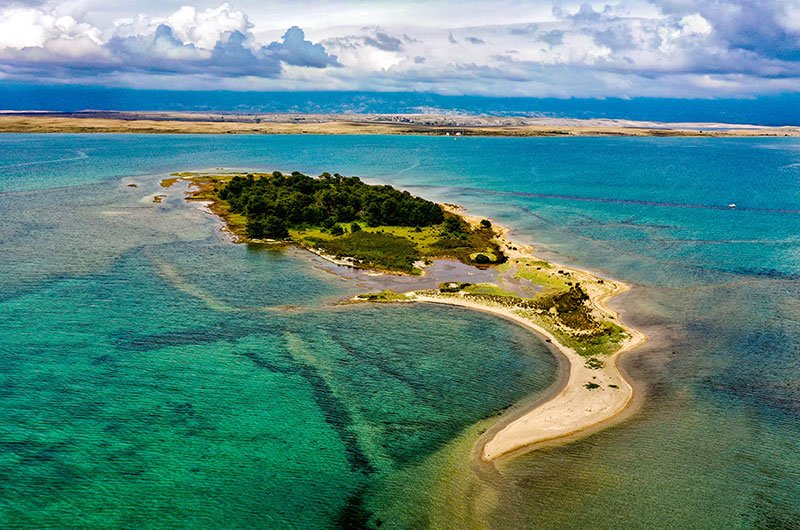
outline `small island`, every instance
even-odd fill
[[[277,171],[270,174],[233,174],[201,175],[182,173],[164,181],[164,185],[171,185],[176,177],[189,179],[194,190],[190,200],[209,201],[211,210],[225,220],[228,229],[241,242],[277,243],[292,242],[338,263],[360,268],[405,274],[420,274],[426,265],[436,258],[452,258],[477,267],[503,263],[506,259],[495,240],[497,235],[488,219],[474,227],[449,208],[385,185],[369,185],[357,178],[325,173],[315,178],[296,172],[287,175]]]
[[[161,183],[167,189],[180,180],[189,182],[188,200],[201,201],[222,220],[237,242],[277,245],[293,243],[339,265],[393,274],[421,276],[434,260],[449,259],[496,273],[492,282],[471,283],[468,278],[455,277],[435,287],[401,293],[388,289],[356,296],[349,303],[435,303],[488,312],[521,324],[545,339],[565,359],[564,385],[549,399],[528,410],[515,411],[487,432],[482,442],[481,457],[486,461],[592,432],[619,416],[633,398],[633,388],[617,368],[618,356],[647,340],[643,334],[623,324],[616,313],[607,306],[605,301],[629,288],[623,283],[599,277],[587,271],[557,265],[536,256],[530,248],[510,240],[507,229],[487,219],[472,217],[456,206],[438,204],[386,185],[369,185],[357,178],[325,173],[316,178],[299,173],[228,173],[216,174],[176,173]]]

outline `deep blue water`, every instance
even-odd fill
[[[389,527],[793,528],[800,525],[800,147],[797,139],[501,138],[250,136],[0,135],[0,365],[2,369],[0,439],[0,519],[8,526],[135,526],[162,517],[166,524],[329,527],[366,520]],[[648,383],[642,409],[626,423],[569,446],[525,455],[488,478],[470,468],[468,454],[475,426],[523,397],[543,391],[555,378],[555,362],[535,338],[498,319],[438,308],[344,308],[330,304],[361,288],[324,271],[303,253],[262,251],[229,244],[213,219],[184,204],[177,188],[161,206],[151,202],[161,176],[171,171],[218,167],[337,172],[404,187],[432,199],[458,203],[513,227],[517,238],[540,244],[542,252],[564,262],[595,269],[634,284],[634,290],[618,302],[625,318],[651,335],[650,344],[624,362],[634,377]]]
[[[0,82],[0,110],[37,110],[68,111],[91,110],[256,112],[275,113],[295,112],[304,113],[447,113],[451,112],[508,116],[539,116],[587,119],[594,118],[625,119],[645,121],[747,123],[779,126],[800,124],[800,95],[795,93],[763,96],[747,99],[710,99],[638,98],[624,99],[492,97],[480,96],[451,96],[423,93],[363,92],[318,91],[314,92],[262,92],[145,90],[91,86],[53,86]]]

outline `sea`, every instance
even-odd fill
[[[610,119],[663,122],[699,122],[793,126],[800,125],[800,95],[793,93],[779,93],[754,97],[702,99],[638,97],[628,98],[551,98],[448,95],[420,92],[331,91],[279,91],[173,90],[139,89],[85,85],[48,85],[5,81],[0,84],[0,99],[4,111],[39,111],[72,112],[87,110],[208,112],[235,113],[310,113],[339,114],[343,113],[485,115],[490,116],[587,119]]]
[[[0,528],[676,528],[799,528],[800,515],[800,140],[791,138],[527,138],[376,136],[5,135],[0,140]],[[625,321],[648,334],[650,342],[622,359],[622,367],[638,387],[635,408],[622,423],[567,445],[530,452],[494,466],[474,457],[480,435],[504,416],[552,391],[561,367],[544,342],[511,322],[463,309],[422,305],[349,305],[340,303],[372,284],[337,271],[306,251],[234,244],[211,214],[184,200],[185,183],[162,189],[160,181],[174,171],[240,170],[336,172],[403,188],[433,200],[454,203],[511,227],[513,236],[550,259],[628,282],[633,289],[611,302]]]

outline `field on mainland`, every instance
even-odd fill
[[[708,123],[666,124],[620,120],[582,120],[527,118],[497,118],[477,116],[419,115],[307,115],[285,114],[251,115],[160,112],[85,112],[71,113],[17,112],[5,111],[0,114],[0,133],[103,133],[198,134],[304,134],[331,135],[442,135],[525,137],[548,136],[649,136],[668,137],[707,136],[711,137],[800,136],[800,127],[769,127]]]

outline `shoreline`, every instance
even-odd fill
[[[646,335],[621,321],[618,313],[606,305],[609,300],[631,289],[629,285],[619,281],[603,278],[605,286],[611,284],[613,288],[598,296],[591,296],[591,303],[623,328],[628,337],[612,354],[604,358],[604,366],[598,370],[586,366],[587,359],[559,341],[550,331],[507,308],[483,304],[461,298],[430,296],[413,292],[407,293],[410,303],[430,303],[450,306],[492,314],[521,325],[551,345],[562,369],[559,378],[547,392],[524,408],[502,418],[490,428],[476,444],[482,461],[488,463],[542,447],[567,442],[602,429],[626,412],[634,398],[634,385],[625,376],[618,364],[620,357],[648,341]],[[507,238],[510,229],[491,221],[500,231],[500,239],[504,252],[523,257],[539,259],[530,249]],[[602,279],[587,270],[550,263],[584,278]],[[598,384],[600,388],[590,390],[584,386],[588,381]],[[459,213],[469,219],[460,207]],[[615,384],[618,388],[608,387]]]
[[[512,416],[501,419],[486,432],[492,434],[477,443],[481,461],[491,462],[523,452],[529,452],[541,447],[571,441],[578,435],[587,435],[603,428],[626,411],[634,398],[633,384],[624,376],[618,365],[620,356],[643,344],[646,339],[642,336],[631,341],[607,359],[604,369],[591,371],[583,365],[586,359],[562,344],[546,330],[507,310],[463,301],[439,299],[431,297],[420,297],[409,302],[440,304],[491,314],[519,324],[535,334],[541,339],[549,340],[561,366],[559,378],[548,392],[534,401],[532,405],[516,411]],[[592,379],[601,384],[618,384],[620,390],[612,393],[605,389],[590,391],[583,387],[585,379]],[[600,401],[593,399],[598,395],[587,392],[604,392],[610,398]]]
[[[621,321],[619,313],[608,306],[607,301],[631,289],[627,284],[601,276],[588,270],[559,265],[556,261],[545,260],[535,254],[533,247],[516,242],[509,237],[511,229],[490,219],[496,235],[495,241],[508,260],[534,260],[545,263],[584,287],[591,308],[607,321],[612,322],[621,328],[626,337],[611,352],[597,357],[580,354],[565,344],[550,330],[521,313],[519,307],[504,305],[492,300],[467,299],[464,291],[446,294],[439,291],[416,288],[386,300],[373,300],[372,303],[427,303],[444,305],[493,314],[522,326],[550,345],[561,367],[559,377],[547,392],[519,408],[512,404],[512,413],[504,415],[475,442],[482,461],[487,463],[544,446],[564,443],[602,429],[627,410],[634,397],[634,387],[617,365],[621,356],[646,342],[646,335]],[[190,201],[199,203],[198,207],[220,221],[230,242],[246,242],[233,234],[224,218],[212,208],[208,201]],[[297,243],[293,245],[337,266],[364,270],[343,259],[336,259]],[[456,204],[439,204],[447,211],[460,216],[471,225],[479,225],[485,217],[472,216]],[[350,302],[371,302],[356,295]],[[590,363],[599,359],[599,365]]]
[[[127,134],[216,134],[271,135],[303,134],[316,135],[415,135],[438,136],[545,137],[576,137],[609,136],[632,137],[800,137],[800,127],[713,123],[667,123],[601,119],[531,118],[508,118],[472,115],[378,114],[254,114],[207,113],[87,111],[69,113],[49,112],[0,111],[0,133],[104,133]]]

